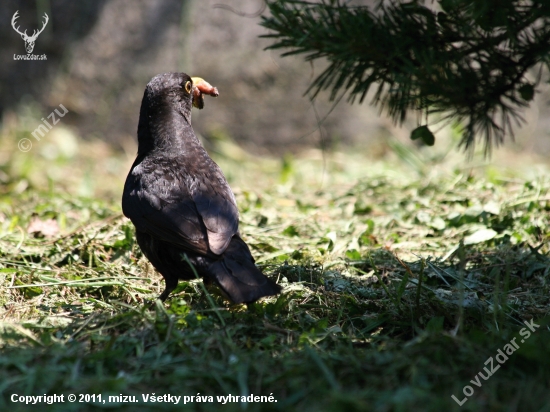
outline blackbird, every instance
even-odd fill
[[[164,73],[156,76],[147,84],[141,105],[138,127],[138,153],[125,182],[122,203],[123,214],[130,219],[136,228],[136,239],[143,253],[165,280],[166,288],[159,297],[163,302],[176,287],[179,279],[186,280],[195,279],[196,275],[188,262],[192,264],[196,272],[205,282],[217,284],[234,303],[250,303],[264,296],[274,295],[280,292],[280,287],[257,268],[248,246],[241,238],[238,230],[239,216],[235,198],[220,168],[209,156],[195,135],[191,125],[191,106],[203,108],[203,94],[218,96],[218,91],[202,79],[192,78],[184,73]]]

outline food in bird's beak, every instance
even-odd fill
[[[216,87],[214,87],[207,82],[203,79],[199,77],[192,77],[193,87],[193,106],[201,110],[204,106],[204,99],[203,95],[206,94],[214,97],[218,97],[219,93]]]

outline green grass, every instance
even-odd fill
[[[165,304],[149,303],[164,289],[164,282],[142,256],[134,240],[132,224],[120,214],[120,191],[131,159],[113,155],[100,144],[83,144],[75,155],[46,156],[39,150],[43,141],[27,153],[5,152],[1,168],[4,188],[0,204],[0,410],[92,410],[96,409],[161,410],[176,408],[168,403],[110,404],[67,402],[67,394],[131,395],[142,401],[142,394],[181,396],[180,409],[185,396],[213,396],[213,402],[186,403],[188,410],[220,410],[216,396],[273,396],[277,403],[226,403],[222,410],[379,411],[487,411],[549,411],[547,389],[550,384],[549,310],[550,248],[550,176],[547,171],[532,176],[492,167],[462,169],[418,158],[414,170],[399,159],[384,163],[367,160],[360,154],[309,155],[301,159],[253,159],[223,140],[216,144],[217,159],[233,185],[241,213],[241,231],[262,269],[284,287],[282,295],[250,305],[232,306],[211,289],[208,297],[197,282],[182,282]],[[470,383],[513,337],[520,347],[480,388]],[[65,403],[29,406],[10,402],[11,395],[65,394]],[[519,333],[528,319],[541,326],[521,343]],[[461,408],[450,396],[462,399],[465,385],[472,386],[474,393]]]

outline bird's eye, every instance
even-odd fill
[[[191,82],[189,81],[187,81],[185,85],[185,91],[186,89],[187,93],[191,93],[191,87],[192,89]]]

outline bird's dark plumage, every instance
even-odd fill
[[[123,212],[135,224],[137,241],[144,254],[165,279],[166,288],[159,298],[164,300],[177,285],[179,279],[194,279],[195,275],[189,265],[182,257],[185,253],[200,277],[217,284],[234,303],[251,302],[263,297],[279,293],[280,287],[262,274],[255,264],[249,249],[238,233],[238,210],[234,196],[220,168],[209,156],[195,135],[191,126],[191,105],[202,107],[202,93],[217,95],[217,90],[200,79],[195,80],[183,73],[166,73],[155,77],[147,84],[141,106],[138,128],[138,154],[126,180],[122,201]]]

